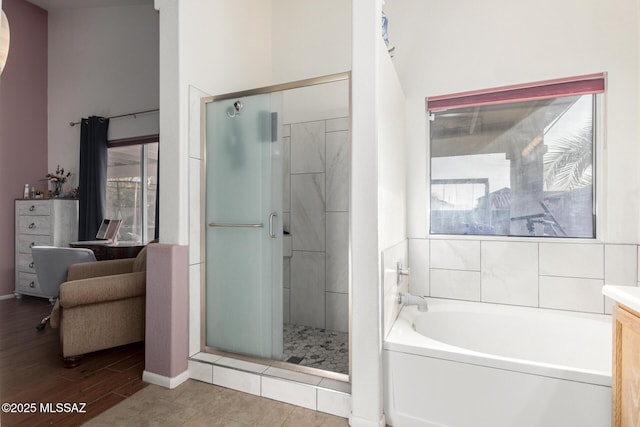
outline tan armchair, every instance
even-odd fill
[[[145,330],[146,260],[146,246],[135,259],[125,259],[91,262],[71,265],[68,270],[67,281],[60,286],[59,298],[53,309],[50,322],[52,327],[60,329],[60,341],[65,367],[73,367],[78,365],[81,355],[92,352],[144,340]]]

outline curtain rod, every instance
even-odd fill
[[[109,119],[114,119],[135,116],[142,114],[150,113],[159,111],[159,109],[151,109],[153,110],[148,110],[131,113],[119,115],[108,117],[105,118]],[[73,127],[74,126],[82,123],[79,121],[77,122],[70,122],[69,125]]]

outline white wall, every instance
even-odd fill
[[[76,186],[79,169],[79,152],[80,126],[71,127],[69,123],[91,115],[109,116],[159,108],[158,15],[152,6],[127,6],[121,7],[81,8],[73,9],[54,9],[49,12],[48,126],[48,170],[53,171],[58,164],[74,174],[70,177],[70,185]],[[158,133],[158,113],[131,118],[115,119],[110,122],[110,139]]]
[[[380,249],[384,250],[407,239],[407,155],[405,111],[405,97],[392,62],[383,43],[379,43],[380,56],[379,65],[377,111],[378,143],[378,159],[379,223],[378,228]]]
[[[215,2],[203,0],[180,1],[180,66],[181,96],[185,95],[186,85],[192,85],[214,95],[266,86],[272,83],[271,33],[272,29],[270,3],[263,0],[252,0],[240,2]]]
[[[394,59],[407,99],[409,146],[409,237],[426,237],[428,231],[426,179],[428,175],[426,141],[425,97],[470,90],[600,72],[608,72],[605,112],[605,140],[600,142],[603,149],[597,173],[603,189],[598,196],[600,237],[610,243],[636,243],[639,238],[639,174],[637,166],[640,147],[638,143],[638,2],[633,0],[615,0],[605,3],[594,0],[579,3],[569,0],[543,0],[534,4],[497,0],[479,2],[420,0],[389,0],[385,8],[389,21],[389,36],[397,51]]]
[[[274,83],[282,83],[351,70],[351,1],[345,0],[304,1],[294,0],[271,0],[273,21],[272,32],[272,55]]]
[[[325,84],[300,88],[293,90],[288,90],[283,92],[283,123],[299,123],[309,121],[345,117],[349,117],[349,81],[345,80],[329,84]]]

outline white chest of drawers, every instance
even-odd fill
[[[28,295],[51,298],[51,295],[43,295],[39,287],[31,252],[31,246],[38,245],[68,246],[69,242],[77,240],[78,216],[78,201],[67,199],[45,199],[41,200],[15,200],[15,295],[19,298],[23,295]]]

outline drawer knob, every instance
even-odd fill
[[[31,288],[35,288],[35,283],[36,282],[32,281],[29,283],[29,287]]]
[[[31,205],[29,209],[29,211],[33,212],[35,209],[35,205]]]
[[[36,227],[35,223],[31,223],[28,227],[30,229],[34,229]]]
[[[33,261],[29,264],[29,268],[34,268],[34,262]]]

